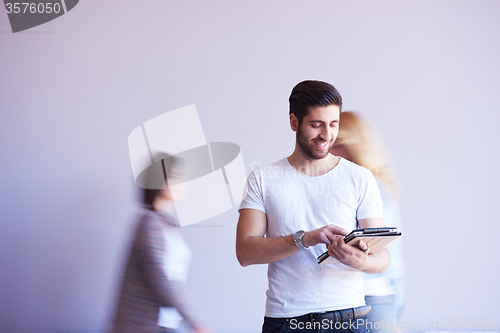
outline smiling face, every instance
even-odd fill
[[[308,115],[304,116],[300,126],[296,117],[291,114],[291,124],[292,128],[296,133],[297,146],[304,157],[315,160],[325,158],[333,145],[338,134],[338,130],[340,111],[339,105],[330,105],[328,106],[317,106],[309,107],[309,111]]]

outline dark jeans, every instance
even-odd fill
[[[301,316],[292,318],[275,318],[265,317],[262,332],[267,333],[326,333],[330,332],[341,333],[370,333],[366,325],[366,317],[362,317],[357,319],[353,319],[349,321],[335,321],[328,318],[318,319],[314,320],[310,315]]]

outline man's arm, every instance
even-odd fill
[[[359,240],[359,248],[345,243],[342,237],[337,237],[328,248],[329,255],[337,259],[348,266],[358,269],[366,273],[380,273],[386,270],[389,263],[389,253],[386,246],[374,253],[370,254],[367,253],[368,247],[363,241]],[[366,219],[357,220],[360,228],[371,228],[382,227],[384,226],[384,222],[383,218],[366,218]]]
[[[294,242],[292,234],[280,237],[265,237],[267,226],[267,216],[263,211],[252,209],[241,209],[237,228],[236,247],[237,258],[242,266],[247,266],[253,264],[264,264],[278,261],[288,257],[300,251]],[[311,231],[307,231],[302,239],[303,245],[307,247],[323,243],[328,245],[340,235],[347,235],[347,231],[342,228],[332,225],[327,226]]]

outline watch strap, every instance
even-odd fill
[[[305,233],[303,230],[298,230],[293,236],[293,238],[294,242],[299,249],[302,250],[308,249],[308,247],[305,247],[302,242],[302,238],[304,237]]]

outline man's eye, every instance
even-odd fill
[[[313,128],[318,128],[321,126],[319,125],[312,125]]]

